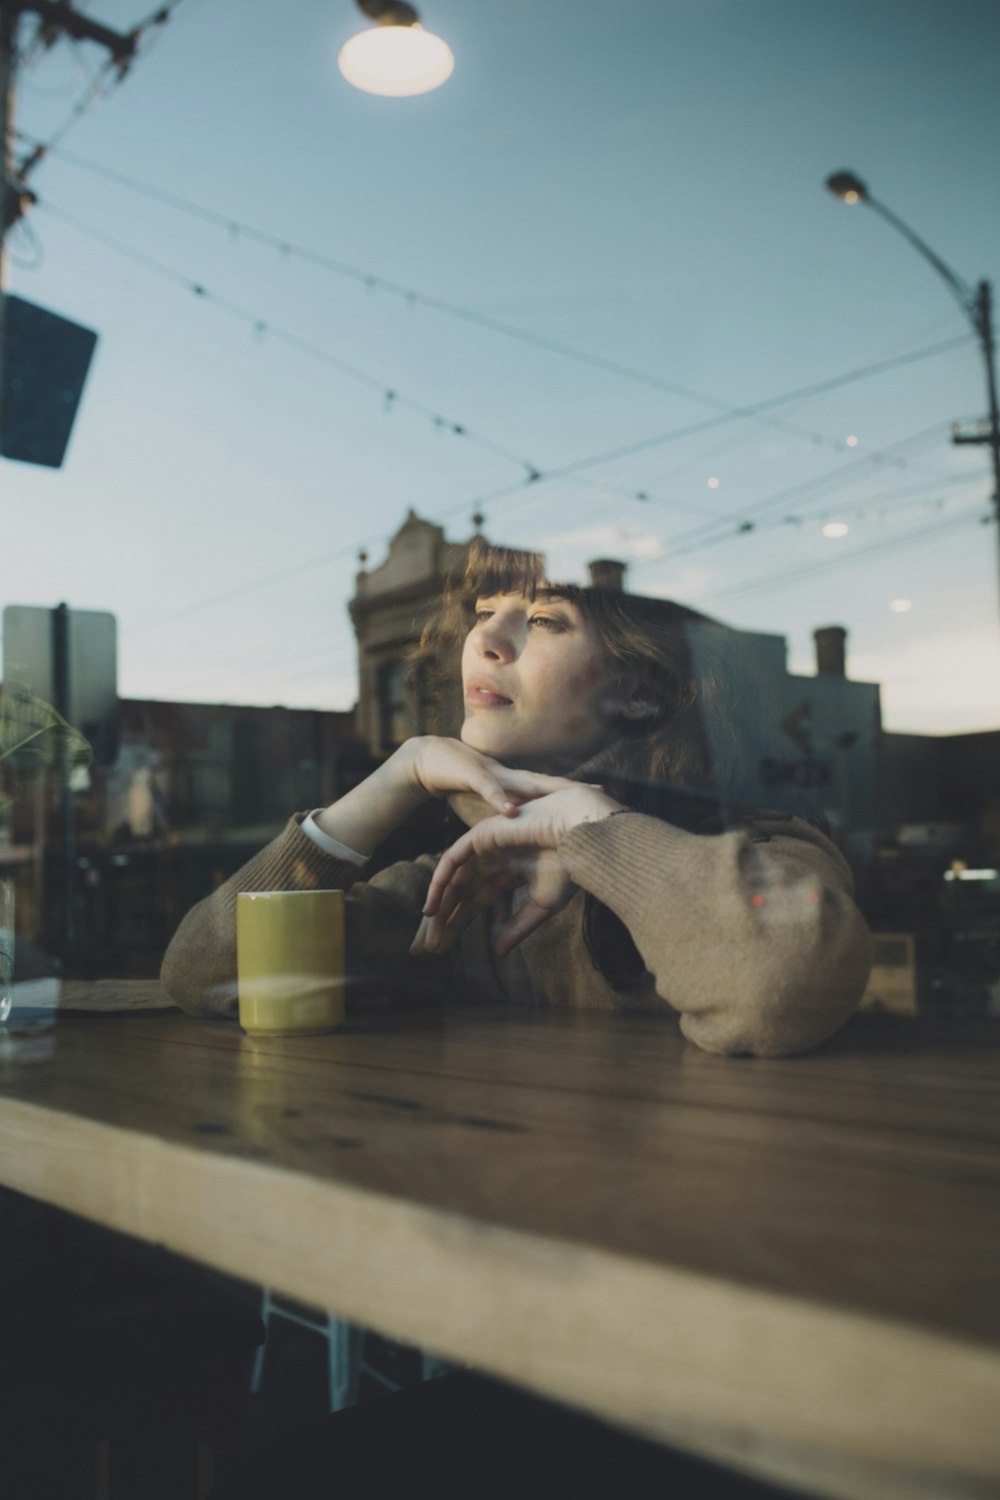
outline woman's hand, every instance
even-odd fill
[[[459,740],[434,736],[418,736],[406,741],[394,755],[415,791],[431,797],[444,798],[450,794],[473,793],[479,797],[494,811],[508,818],[516,817],[520,805],[576,784],[564,778],[513,769],[467,746]]]
[[[512,819],[491,816],[473,827],[443,855],[432,878],[421,923],[410,952],[418,954],[444,951],[484,906],[490,904],[506,891],[526,884],[529,898],[496,934],[496,956],[503,957],[532,932],[567,905],[577,888],[563,869],[555,849],[563,834],[583,822],[599,820],[624,807],[595,787],[571,783],[531,801]]]
[[[516,818],[521,804],[575,784],[564,779],[510,768],[464,745],[460,740],[423,735],[408,740],[362,782],[315,817],[319,829],[360,855],[368,856],[429,797],[458,796],[473,822],[484,810],[489,817],[499,813],[506,818]]]

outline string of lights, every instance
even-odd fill
[[[738,518],[740,523],[736,530],[742,529],[743,512],[719,512],[701,501],[696,504],[672,499],[656,503],[663,504],[668,508],[699,516],[701,525],[685,535],[690,535],[715,524],[724,524]],[[628,493],[614,485],[591,483],[588,487],[603,494],[601,503],[582,514],[574,515],[578,522],[588,519],[602,510],[610,498],[646,501],[654,498],[649,491]],[[935,440],[942,430],[939,423],[895,447],[913,444],[922,439],[920,446]],[[877,449],[859,459],[858,468],[867,463],[877,467],[887,460],[889,449]],[[825,474],[803,482],[792,489],[821,488],[830,481],[830,474]],[[504,519],[509,520],[512,515],[522,515],[534,507],[530,500],[525,504],[506,507]],[[843,469],[833,471],[835,485],[843,486],[863,481],[867,475],[859,471],[855,479],[841,480]],[[948,476],[934,474],[928,482],[933,485],[947,481]],[[898,466],[907,468],[911,465],[897,456],[891,461]],[[579,487],[582,482],[577,474],[572,479],[573,487]],[[554,483],[569,484],[569,479],[555,479]]]
[[[937,541],[942,534],[967,526],[973,522],[979,525],[994,524],[990,510],[969,514],[974,506],[981,506],[983,499],[981,495],[959,514],[953,515],[945,520],[898,535],[885,537],[837,556],[823,558],[814,562],[746,581],[707,596],[706,602],[713,602],[718,599],[729,599],[759,590],[786,586],[823,572],[844,566],[854,566],[858,560],[891,548],[895,553],[929,541]]]
[[[500,500],[571,477],[575,479],[590,462],[596,466],[609,455],[601,455],[541,471],[530,479],[507,485],[437,513],[435,518],[442,523],[461,513],[480,512]],[[962,335],[957,341],[950,340],[899,356],[898,360],[883,360],[847,373],[823,384],[824,389],[848,384],[895,368],[898,363],[905,363],[946,353],[970,341]],[[645,504],[649,502],[669,508],[688,509],[685,504],[656,496],[650,489],[632,489],[615,489],[616,498],[632,500]],[[537,491],[523,504],[504,507],[503,518],[506,523],[513,516],[521,517],[545,501]],[[803,399],[822,393],[812,385],[769,399],[772,404]],[[884,464],[888,449],[881,449],[860,455],[856,461],[859,466]],[[717,522],[742,521],[742,513],[715,513],[712,519]],[[688,435],[688,429],[677,429],[661,436],[665,443]],[[710,419],[708,425],[715,426],[728,419]],[[926,433],[939,433],[940,425],[934,424]],[[820,481],[804,481],[806,487]],[[833,471],[834,476],[844,473],[841,469]],[[912,439],[903,439],[899,447]],[[905,460],[899,466],[906,467]]]
[[[154,257],[55,207],[47,200],[40,200],[38,207],[79,232],[246,323],[259,337],[266,334],[328,365],[381,395],[388,411],[400,405],[431,421],[437,431],[446,431],[511,462],[524,470],[524,479],[477,498],[471,505],[477,509],[542,481],[569,476],[627,454],[648,449],[738,419],[757,409],[777,407],[788,401],[806,399],[889,370],[960,347],[969,341],[968,334],[885,360],[743,407],[734,409],[614,450],[593,455],[547,470],[502,445],[435,411],[424,403],[403,394],[299,336],[215,294],[199,282],[168,267]],[[622,491],[620,497],[673,507],[674,501],[655,498],[648,490]],[[467,500],[438,518],[445,519],[471,507]],[[873,454],[864,454],[855,462],[866,465],[875,461]]]
[[[972,505],[983,503],[981,495],[959,514],[953,514],[943,521],[886,538],[880,538],[868,544],[818,560],[814,563],[800,565],[739,584],[730,589],[719,590],[698,601],[698,606],[762,589],[792,584],[815,573],[835,572],[838,568],[851,567],[866,556],[891,547],[900,550],[911,550],[938,540],[944,534],[962,529],[972,523],[985,524],[992,520],[990,513],[971,514]],[[326,675],[331,669],[355,664],[356,654],[354,643],[349,641],[332,651],[319,648],[283,654],[264,662],[256,661],[253,666],[241,671],[238,665],[235,674],[227,671],[227,680],[255,680],[281,667],[303,665],[304,669],[293,678],[282,673],[282,685],[321,672]],[[203,681],[217,680],[218,673],[214,673]],[[648,561],[663,563],[667,558],[660,557]],[[197,689],[197,681],[190,686]]]
[[[888,360],[878,361],[851,371],[800,387],[793,393],[783,393],[680,427],[672,428],[645,438],[588,456],[547,471],[548,475],[565,475],[606,463],[616,462],[718,427],[734,420],[747,419],[780,406],[790,400],[809,399],[855,382],[967,346],[972,340],[972,335],[964,334]]]
[[[861,471],[873,463],[880,466],[895,455],[896,450],[922,441],[941,431],[939,423],[919,431],[823,475],[797,482],[753,504],[715,516],[673,538],[673,555],[683,555],[727,539],[732,535],[745,534],[756,529],[757,518],[805,494],[826,489],[832,486],[834,490],[841,489],[866,476]],[[931,479],[931,485],[939,485],[943,482],[937,475]],[[802,518],[793,515],[789,519],[794,522]]]
[[[525,470],[524,478],[471,502],[476,508],[544,481],[573,475],[599,463],[679,439],[763,409],[771,409],[794,400],[808,399],[837,387],[958,348],[969,341],[968,334],[887,360],[882,360],[835,377],[768,398],[748,407],[742,407],[612,450],[589,456],[544,472],[507,449],[498,450]],[[45,202],[43,208],[81,232],[206,300],[213,300],[218,306],[251,325],[258,332],[272,330],[267,321],[212,294],[199,283],[170,269],[144,252],[123,243]],[[277,330],[283,340],[355,376],[360,375],[366,385],[397,401],[398,393],[386,389],[381,383],[285,330]],[[346,547],[320,558],[249,582],[224,595],[229,598],[299,572],[350,553],[355,547]],[[158,625],[192,611],[224,601],[218,596],[212,596],[152,622]],[[422,403],[403,398],[411,408],[431,417],[437,427],[448,423]],[[436,517],[441,521],[470,508],[469,500]],[[474,441],[479,435],[468,435],[462,424],[452,424],[451,430]],[[647,491],[633,491],[630,497],[647,502],[651,497]],[[875,455],[865,454],[856,463],[870,463]],[[500,448],[487,439],[482,442],[495,452]],[[714,517],[712,525],[729,518]]]
[[[380,395],[387,410],[405,409],[430,420],[436,430],[446,432],[517,465],[531,481],[540,472],[532,462],[467,425],[443,414],[295,333],[214,292],[204,284],[176,271],[150,255],[59,209],[46,200],[39,200],[37,205],[52,217],[175,285],[192,293],[202,302],[225,312],[243,322],[260,338],[267,336],[327,365],[354,382]]]
[[[267,231],[64,149],[18,131],[18,137],[33,148],[32,166],[37,165],[50,151],[68,164],[194,218],[224,228],[230,240],[243,238],[276,250],[284,260],[296,259],[404,301],[409,308],[421,307],[483,328],[493,333],[724,413],[741,414],[754,424],[778,430],[840,452],[851,446],[849,440],[740,408],[725,400],[562,342],[510,324],[451,301],[410,287],[325,253],[303,246],[272,231]]]
[[[176,272],[133,246],[128,246],[92,225],[87,225],[76,217],[59,210],[47,201],[42,201],[42,207],[71,225],[80,233],[90,237],[147,269],[192,292],[251,325],[259,337],[269,332],[277,339],[327,363],[349,377],[359,381],[383,397],[387,410],[393,410],[393,404],[404,405],[422,416],[430,418],[438,431],[448,431],[515,463],[525,470],[526,483],[534,483],[542,478],[558,477],[631,452],[701,431],[710,431],[722,422],[745,417],[752,419],[757,412],[784,404],[791,399],[803,401],[827,390],[837,389],[838,384],[858,378],[867,372],[873,374],[936,353],[969,343],[969,335],[935,345],[928,350],[911,351],[893,360],[884,360],[866,368],[864,372],[851,372],[847,378],[838,377],[800,390],[793,399],[783,395],[749,407],[729,408],[711,419],[668,432],[605,455],[591,456],[560,468],[543,471],[533,462],[478,435],[471,435],[462,423],[455,423],[422,404],[400,396],[399,392],[316,347],[298,336],[271,324],[266,320],[211,293],[202,284]],[[618,498],[652,502],[681,510],[691,508],[681,502],[653,495],[646,489],[618,491]],[[479,506],[485,502],[516,492],[518,485],[491,493],[473,502]],[[862,463],[872,459],[870,455],[863,455]],[[837,444],[842,448],[850,444]]]
[[[762,524],[746,524],[735,531],[720,535],[686,547],[674,549],[663,556],[666,558],[685,557],[741,535],[751,533],[764,534],[790,526],[799,528],[807,521],[817,518],[813,515],[787,516]],[[893,520],[898,514],[915,509],[924,513],[941,510],[946,502],[939,492],[949,487],[937,483],[934,487],[939,493],[939,499],[918,502],[893,508]],[[847,534],[848,526],[840,521],[824,534],[837,539]],[[871,520],[872,512],[859,511],[856,516],[851,512],[838,509],[837,515],[852,514],[853,519]],[[960,490],[967,487],[968,475],[953,482]],[[881,507],[878,513],[878,520],[887,519],[887,511]],[[818,518],[825,521],[830,513],[826,510]]]
[[[900,499],[929,490],[936,491],[938,497],[969,482],[970,474],[959,474],[947,479],[934,477],[922,480],[903,490],[867,497],[864,501],[840,503],[832,511],[829,501],[822,502],[822,507],[797,511],[763,523],[742,523],[703,541],[673,552],[668,555],[685,555],[733,538],[754,533],[760,534],[787,527],[799,528],[813,520],[826,521],[831,515],[862,522],[874,519],[885,521],[909,510],[929,511],[941,508],[946,502],[941,498],[898,504]],[[645,567],[664,559],[666,552],[657,552],[649,556],[633,560],[630,565],[633,569]],[[668,540],[646,529],[638,534],[645,545],[657,539],[665,544]],[[602,506],[594,510],[573,516],[576,523],[585,522],[604,510]],[[623,540],[628,540],[627,528],[620,528]]]

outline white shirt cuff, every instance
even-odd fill
[[[314,809],[305,819],[300,826],[302,832],[327,853],[338,859],[358,865],[367,864],[367,857],[350,848],[324,832],[315,821],[317,814],[323,809]]]

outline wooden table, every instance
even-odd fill
[[[596,1413],[613,1422],[819,1494],[858,1500],[984,1500],[1000,1490],[1000,1023],[931,1024],[858,1018],[822,1052],[786,1061],[715,1058],[682,1041],[672,1017],[455,1010],[367,1016],[332,1036],[254,1043],[234,1026],[171,1014],[60,1014],[53,1030],[0,1044],[0,1180],[8,1186]],[[154,986],[111,985],[75,996],[163,1003]]]

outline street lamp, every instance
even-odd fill
[[[889,223],[927,260],[946,283],[971,323],[982,350],[986,371],[989,415],[985,423],[978,423],[976,431],[968,433],[953,432],[953,443],[985,445],[991,448],[993,472],[993,504],[1000,545],[1000,418],[998,414],[997,388],[994,357],[991,284],[984,279],[974,288],[955,272],[899,218],[870,194],[865,183],[850,171],[841,170],[827,178],[826,187],[846,204],[864,203]]]
[[[344,77],[360,90],[385,96],[411,96],[431,91],[449,79],[454,68],[454,57],[446,42],[421,26],[417,10],[403,0],[357,0],[359,9],[376,24],[350,38],[340,51],[338,65]]]

